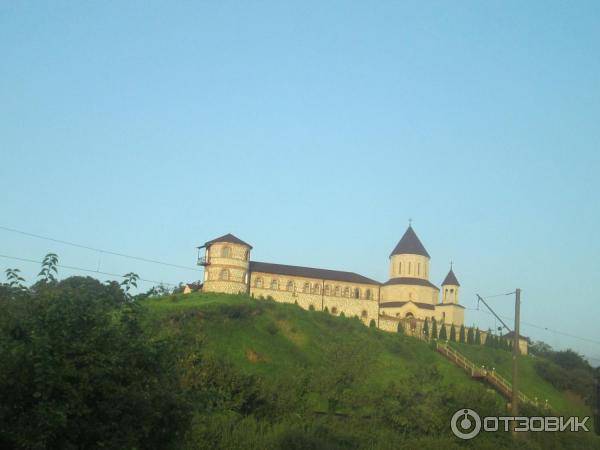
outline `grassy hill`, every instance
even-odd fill
[[[281,403],[281,417],[298,417],[299,435],[305,436],[325,430],[331,441],[327,446],[345,448],[413,448],[417,445],[430,449],[442,445],[449,449],[465,444],[452,436],[449,429],[449,417],[459,408],[470,407],[485,415],[505,415],[506,400],[493,390],[469,377],[422,341],[366,327],[357,319],[335,317],[323,312],[306,311],[296,306],[232,295],[196,293],[143,300],[146,326],[153,334],[167,338],[175,336],[192,352],[200,352],[206,357],[224,361],[232,370],[259,382],[267,396]],[[575,398],[559,391],[536,375],[532,365],[532,357],[524,355],[521,359],[522,389],[529,396],[548,400],[557,411],[566,414],[590,415],[589,409]],[[213,419],[203,415],[196,423],[198,440],[205,440],[210,433],[223,433],[223,426],[228,430],[231,447],[238,441],[250,446],[238,433],[243,428],[246,438],[255,441],[261,436],[276,432],[277,420],[262,421],[254,417],[250,427],[242,416],[224,418],[219,424],[205,425]],[[456,344],[459,351],[478,363],[495,367],[503,376],[510,377],[510,354],[502,350]],[[573,448],[595,448],[599,441],[590,435],[567,437],[563,434],[543,441],[537,435],[528,440],[528,448],[566,448],[573,442]],[[468,444],[480,448],[513,448],[513,443],[506,434],[495,433],[480,437]],[[298,448],[312,448],[306,443]]]

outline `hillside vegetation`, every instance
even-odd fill
[[[471,407],[483,415],[506,415],[506,400],[485,385],[473,380],[420,340],[363,326],[360,321],[245,296],[210,294],[173,295],[136,301],[116,283],[103,284],[91,278],[75,277],[59,282],[51,280],[26,289],[0,286],[0,397],[0,448],[72,449],[89,448],[171,449],[349,449],[480,448],[575,449],[598,448],[599,440],[591,434],[531,434],[514,441],[508,433],[484,433],[465,443],[450,434],[449,419],[460,408]],[[560,397],[569,408],[569,399],[550,385],[543,387],[558,406]],[[525,371],[531,385],[542,382]],[[524,408],[525,415],[542,413]]]

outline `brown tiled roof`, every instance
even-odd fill
[[[280,275],[296,276],[301,277],[344,282],[370,284],[381,285],[376,281],[352,272],[348,272],[332,270],[304,267],[269,263],[252,261],[250,263],[250,272],[262,272]]]
[[[452,267],[442,283],[442,287],[444,285],[449,285],[460,286],[460,285],[454,273]]]
[[[410,224],[408,228],[390,255],[390,257],[394,255],[403,254],[413,254],[425,256],[429,258],[430,256],[417,236]]]
[[[244,245],[252,249],[252,246],[245,242],[241,240],[232,234],[230,233],[215,239],[208,241],[204,244],[204,247],[208,247],[214,243],[219,243],[223,242]]]
[[[400,307],[408,303],[411,303],[422,309],[435,309],[435,306],[431,304],[419,302],[407,301],[393,301],[389,302],[380,303],[380,308]]]
[[[424,279],[408,277],[396,277],[398,278],[393,278],[384,283],[383,286],[400,284],[403,285],[417,285],[430,287],[439,290],[436,286],[429,281]]]

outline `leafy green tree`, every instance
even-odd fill
[[[425,336],[429,336],[429,323],[428,318],[426,318],[423,325],[423,333]]]
[[[189,422],[190,410],[177,384],[178,346],[145,334],[141,326],[141,309],[129,301],[117,283],[105,285],[89,277],[73,277],[24,294],[18,301],[0,297],[4,312],[0,319],[0,390],[0,438],[3,448],[60,449],[91,448],[136,448],[161,449],[172,447]]]
[[[451,325],[450,330],[450,341],[452,342],[456,342],[456,332],[455,327],[452,323]]]
[[[447,334],[447,332],[445,324],[442,322],[440,327],[439,338],[440,340],[444,340],[444,341],[448,339]]]
[[[25,280],[24,278],[20,276],[20,269],[12,269],[10,268],[5,271],[8,286],[14,288],[20,289],[24,289],[25,287],[23,284]]]
[[[464,343],[466,342],[465,335],[465,329],[464,325],[461,325],[459,335],[459,341],[460,343]]]
[[[42,268],[38,275],[45,283],[55,282],[58,272],[57,268],[58,264],[58,256],[53,253],[48,253],[44,258],[42,262]]]
[[[433,318],[432,321],[432,337],[433,339],[437,339],[438,337],[438,331],[437,322],[435,318]]]
[[[475,331],[475,344],[477,345],[481,345],[481,334],[479,328],[477,327]]]
[[[473,344],[474,342],[474,337],[473,328],[471,327],[469,327],[467,333],[467,343],[469,344]]]
[[[123,276],[124,280],[121,282],[121,286],[122,286],[126,294],[129,295],[129,292],[133,287],[137,288],[137,282],[139,279],[139,275],[136,274],[132,272],[131,272],[129,273],[128,273]]]

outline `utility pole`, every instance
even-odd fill
[[[519,348],[520,326],[520,299],[521,289],[517,288],[515,292],[515,318],[514,331],[513,354],[512,377],[512,397],[511,402],[512,416],[514,417],[518,416],[518,402],[519,398],[518,381],[518,358],[520,353]]]
[[[594,421],[595,430],[596,434],[600,436],[600,368],[596,370],[595,381],[595,406],[594,415],[595,423]]]

